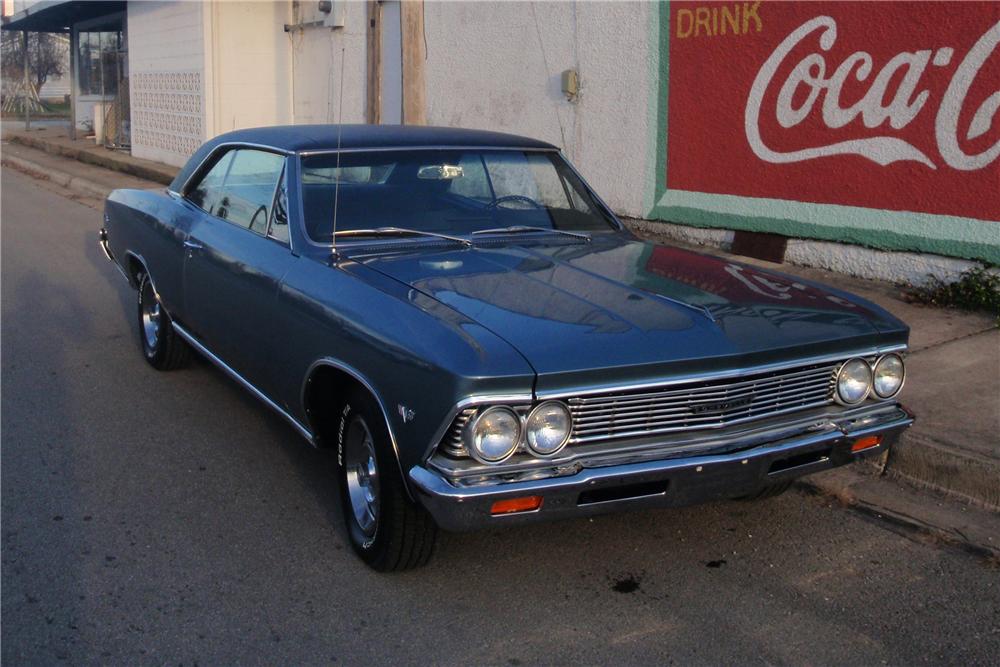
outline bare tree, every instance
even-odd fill
[[[28,37],[28,61],[29,75],[37,91],[50,78],[65,75],[69,65],[68,39],[60,34],[29,32]],[[8,81],[19,81],[24,77],[23,68],[24,56],[22,32],[3,31],[0,46],[0,59],[2,59],[2,77]]]

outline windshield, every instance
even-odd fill
[[[336,153],[302,157],[301,188],[307,234],[317,243],[330,243],[333,235],[334,200],[337,196],[337,232],[388,227],[466,236],[478,231],[517,226],[584,232],[612,231],[618,228],[559,155],[553,152],[529,152],[513,150],[466,150],[456,149],[359,152],[342,153],[338,169]]]

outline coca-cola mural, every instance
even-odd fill
[[[1000,2],[765,2],[707,3],[674,1],[670,5],[666,184],[667,189],[939,214],[993,221],[1000,219]]]

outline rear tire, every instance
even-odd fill
[[[139,331],[143,354],[147,362],[157,370],[166,371],[182,367],[189,361],[191,349],[187,344],[173,329],[169,316],[159,300],[147,273],[143,272],[138,275],[138,317]]]
[[[354,391],[340,413],[337,446],[337,465],[345,524],[353,549],[368,566],[379,572],[403,571],[425,565],[433,554],[438,528],[426,510],[408,499],[382,413],[366,393]]]

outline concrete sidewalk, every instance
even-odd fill
[[[71,141],[66,126],[51,125],[25,130],[4,125],[2,139],[7,142],[33,148],[57,156],[100,167],[164,185],[168,185],[179,170],[175,167],[131,156],[127,151],[111,150],[96,144],[93,139],[79,138]]]
[[[817,491],[837,498],[855,508],[895,520],[902,525],[1000,557],[1000,332],[992,316],[907,303],[897,287],[822,270],[739,257],[712,248],[694,249],[833,285],[871,300],[898,316],[911,327],[910,353],[907,359],[907,381],[900,398],[917,416],[917,423],[907,431],[890,459],[873,466],[856,466],[811,476],[804,483]],[[164,185],[121,173],[131,168],[121,154],[116,154],[121,171],[113,171],[87,163],[20,144],[3,143],[3,163],[62,186],[68,195],[87,198],[94,207],[115,187],[160,188]],[[670,245],[680,245],[676,241],[650,232],[648,224],[633,228],[639,236]],[[158,165],[164,179],[171,168]]]

